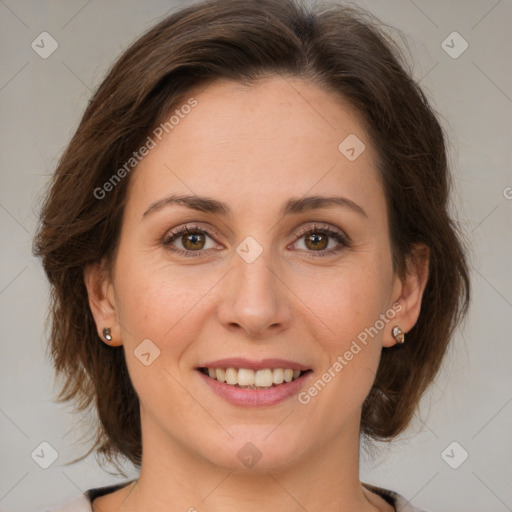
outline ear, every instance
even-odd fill
[[[102,341],[111,346],[118,346],[122,345],[121,333],[119,324],[112,283],[104,261],[100,263],[96,262],[88,265],[84,268],[84,280],[88,295],[89,305],[95,321],[98,334]],[[103,328],[110,328],[111,340],[106,340],[103,333]]]
[[[412,329],[418,320],[420,313],[423,294],[428,280],[430,252],[428,247],[422,243],[415,245],[406,262],[405,276],[402,277],[395,275],[392,294],[393,302],[393,309],[397,312],[395,316],[389,323],[383,337],[383,346],[390,347],[397,343],[392,334],[393,327],[397,325],[406,333]]]

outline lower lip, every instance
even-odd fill
[[[297,379],[290,382],[264,389],[246,389],[240,388],[212,379],[201,371],[197,370],[201,377],[210,388],[218,395],[233,405],[244,407],[258,407],[274,405],[296,395],[303,386],[312,372],[307,372]]]

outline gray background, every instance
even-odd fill
[[[440,115],[451,141],[450,156],[455,177],[454,206],[472,249],[471,259],[474,300],[467,322],[454,340],[440,376],[422,402],[420,411],[407,433],[390,446],[380,446],[372,456],[362,455],[362,480],[397,490],[419,507],[438,512],[512,511],[511,464],[512,445],[511,430],[512,417],[511,352],[512,274],[510,270],[512,202],[511,143],[512,96],[511,51],[512,1],[508,0],[453,1],[439,0],[369,0],[356,2],[407,35],[415,74]],[[136,37],[171,10],[188,2],[154,1],[28,1],[0,0],[0,101],[2,116],[0,139],[0,218],[1,236],[0,289],[0,509],[33,511],[62,502],[90,487],[105,485],[120,480],[98,468],[94,456],[69,467],[63,463],[84,452],[87,444],[79,445],[77,419],[66,407],[52,402],[56,391],[52,369],[46,357],[44,328],[48,288],[40,263],[31,256],[31,241],[35,228],[41,191],[73,132],[92,92],[116,57]],[[48,31],[60,46],[51,56],[44,60],[30,46],[42,31]],[[40,468],[30,455],[44,440],[58,451],[58,459],[47,469]],[[455,60],[440,45],[455,30],[470,44],[467,50]],[[464,449],[470,457],[456,469],[449,467],[461,462]],[[461,446],[443,452],[454,440]]]

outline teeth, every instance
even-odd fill
[[[277,385],[283,383],[284,381],[284,370],[282,369],[274,369],[273,372],[273,383]]]
[[[202,370],[211,378],[230,385],[239,387],[252,389],[261,388],[268,388],[295,380],[301,376],[301,370],[295,369],[285,369],[281,368],[271,369],[263,369],[257,370],[242,368],[239,369],[231,367],[226,369],[220,368],[210,368]]]
[[[258,387],[271,387],[273,383],[273,374],[272,370],[268,369],[263,369],[257,371],[255,375],[254,385]]]
[[[243,368],[238,370],[238,375],[237,382],[239,386],[253,386],[255,382],[255,377],[254,370],[250,369],[243,369]]]
[[[227,368],[226,371],[226,383],[231,385],[235,385],[237,384],[237,380],[238,374],[237,370],[233,368]]]
[[[216,369],[215,372],[215,376],[212,377],[211,375],[210,375],[212,378],[216,378],[219,382],[223,382],[222,383],[226,381],[226,373],[224,369]]]

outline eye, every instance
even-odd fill
[[[203,251],[216,248],[216,244],[213,236],[215,235],[207,229],[188,225],[179,227],[166,234],[162,243],[165,248],[173,252],[189,257],[195,257],[203,255]]]
[[[297,234],[298,240],[292,245],[299,244],[298,249],[311,253],[318,253],[312,257],[319,257],[331,255],[339,252],[345,248],[350,246],[350,238],[342,232],[334,229],[326,225],[315,225],[313,226],[308,226],[300,230]]]
[[[331,255],[339,252],[345,248],[350,246],[350,240],[348,236],[340,230],[334,229],[327,225],[316,224],[312,226],[307,226],[299,230],[296,234],[296,240],[292,245],[296,249],[309,253],[311,257],[319,257]],[[167,249],[173,252],[186,257],[196,257],[203,256],[206,250],[218,250],[215,239],[215,234],[208,229],[197,225],[186,225],[174,229],[166,234],[161,244]]]

